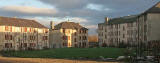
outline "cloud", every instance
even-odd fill
[[[72,10],[76,8],[82,8],[87,5],[88,1],[87,3],[87,0],[82,0],[84,1],[80,0],[40,0],[41,2],[49,4],[54,6],[60,9],[71,10]]]
[[[97,29],[97,25],[87,25],[84,27],[92,29]]]
[[[97,4],[89,4],[86,6],[88,9],[100,11],[104,10],[106,10],[102,8],[105,8],[101,5]],[[108,8],[107,10],[109,10]]]
[[[55,9],[45,8],[40,8],[25,6],[2,6],[4,7],[0,7],[1,11],[0,9],[0,12],[2,15],[14,16],[12,15],[17,16],[48,16],[53,15],[59,12]]]
[[[40,13],[45,14],[54,14],[58,11],[54,9],[42,8],[38,8],[25,6],[4,6],[6,7],[1,7],[1,9],[3,9],[7,11],[7,10],[9,11],[13,11],[17,12],[15,11],[19,12],[33,14],[42,14]],[[45,11],[45,12],[44,13],[44,11]]]
[[[29,4],[25,4],[25,6],[7,6],[0,7],[0,14],[3,16],[15,16],[26,17],[26,16],[31,18],[35,18],[36,19],[43,24],[49,26],[49,22],[51,21],[58,20],[54,22],[57,24],[58,23],[66,20],[66,16],[68,16],[71,21],[78,22],[83,25],[90,29],[90,33],[96,33],[97,24],[100,23],[104,22],[104,17],[108,17],[112,18],[129,15],[136,14],[138,14],[146,10],[156,3],[156,2],[160,1],[160,0],[35,0],[42,3],[45,5],[48,5],[52,8],[39,8],[27,6]]]
[[[81,23],[87,23],[89,21],[86,19],[77,17],[73,17],[72,19],[71,17],[71,21]]]

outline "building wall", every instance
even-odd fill
[[[117,44],[123,43],[129,45],[136,45],[140,42],[144,43],[154,41],[159,41],[160,39],[160,28],[159,30],[160,20],[159,22],[160,18],[159,19],[160,15],[159,13],[145,13],[141,15],[140,15],[137,17],[137,21],[130,23],[124,23],[118,24],[108,25],[105,23],[99,24],[98,27],[98,34],[99,42],[100,46],[104,46],[102,45],[105,44],[108,46],[113,46],[117,47],[119,45]]]
[[[160,13],[149,13],[147,17],[147,26],[148,24],[147,28],[148,26],[147,30],[148,29],[147,33],[149,34],[147,34],[148,36],[147,35],[148,39],[147,37],[148,41],[156,40],[160,40]]]
[[[60,30],[51,30],[50,33],[50,39],[51,47],[54,48],[58,48],[71,47],[88,47],[88,31],[85,32],[87,33],[80,33],[80,30],[72,29],[65,29],[65,33],[63,29],[58,29]],[[86,39],[87,40],[83,40],[82,36],[83,38],[85,35]],[[85,43],[87,44],[84,46],[83,45]]]
[[[159,31],[160,20],[159,22],[160,18],[159,19],[160,15],[159,13],[145,13],[147,14],[143,14],[138,17],[138,21],[137,21],[139,25],[139,42],[147,42],[155,40],[160,40],[159,35],[160,37],[160,29]]]
[[[49,35],[48,37],[49,33],[48,34],[49,30],[48,29],[40,28],[24,27],[7,26],[0,26],[0,36],[1,34],[0,39],[0,49],[3,50],[25,50],[30,48],[31,49],[39,49],[48,48],[49,46],[49,39],[48,41]]]
[[[135,41],[136,43],[137,39],[136,36],[137,38],[137,26],[136,22],[131,22],[133,23],[128,23],[114,24],[110,25],[103,23],[104,24],[99,24],[98,27],[98,31],[99,45],[102,46],[109,46],[118,47],[120,43],[121,45],[122,43],[128,45],[133,45]]]
[[[53,30],[49,32],[50,39],[49,37],[50,45],[50,47],[53,48],[59,48],[63,47],[62,44],[62,32],[61,34],[60,30],[54,30],[53,32]]]

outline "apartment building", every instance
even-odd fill
[[[19,18],[18,18],[2,17],[0,17],[0,50],[22,50],[35,49],[39,49],[48,48],[49,46],[49,39],[48,41],[49,35],[49,29],[46,27],[42,25],[34,20],[23,19]]]
[[[138,29],[139,34],[138,32],[138,38],[139,42],[145,43],[148,42],[160,42],[160,2],[158,2],[158,3],[149,9],[142,13],[137,17]]]
[[[66,21],[68,22],[63,22],[58,24],[54,26],[54,22],[51,22],[51,27],[50,32],[49,36],[50,34],[50,44],[51,48],[63,48],[68,47],[66,48],[70,47],[85,48],[89,47],[88,46],[88,29],[82,26],[78,23],[70,22]]]
[[[160,21],[160,2],[158,2],[158,3],[144,12],[136,16],[126,16],[118,18],[110,19],[109,21],[109,18],[106,18],[104,23],[102,23],[98,24],[98,30],[99,42],[100,46],[116,46],[114,47],[121,46],[122,44],[126,44],[128,46],[135,46],[140,45],[138,46],[145,45],[151,45],[152,42],[160,42],[160,27],[159,29]]]
[[[133,43],[137,41],[136,34],[137,36],[137,29],[136,16],[134,15],[132,16],[127,16],[118,18],[110,19],[106,17],[105,20],[105,22],[103,23],[98,24],[98,37],[99,45],[105,47],[109,46],[110,47],[120,47],[120,45],[123,46],[132,45],[132,46],[136,45]]]

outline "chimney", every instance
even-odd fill
[[[50,25],[51,29],[54,29],[54,22],[52,21],[51,20]]]
[[[105,23],[109,24],[108,23],[109,19],[108,17],[105,17]]]

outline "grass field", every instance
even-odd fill
[[[119,56],[125,55],[124,54],[125,49],[121,48],[58,48],[56,49],[41,50],[33,51],[5,51],[1,52],[3,55],[12,57],[16,57],[31,58],[67,58],[71,59],[76,58],[74,59],[82,57],[84,58],[93,59],[100,58],[98,57],[102,56],[106,58],[117,58]]]

